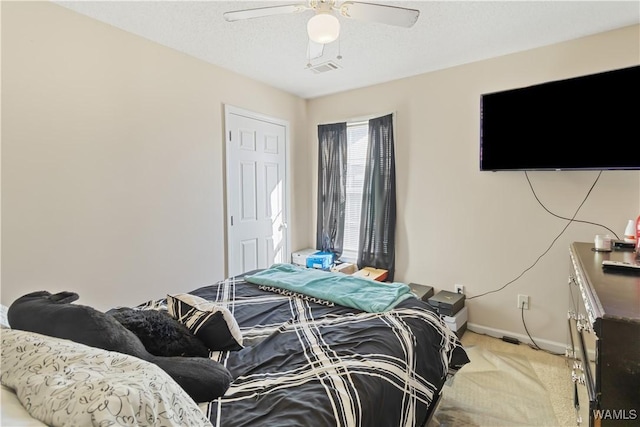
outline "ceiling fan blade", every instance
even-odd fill
[[[301,12],[309,8],[306,4],[294,4],[290,5],[285,5],[266,7],[226,12],[223,15],[224,19],[230,22],[241,20],[284,14]]]
[[[339,11],[341,15],[350,18],[404,27],[411,27],[418,19],[420,12],[419,10],[400,7],[360,2],[354,2],[348,1],[339,6]]]

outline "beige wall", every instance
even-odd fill
[[[223,103],[229,104],[291,122],[292,250],[308,246],[315,241],[316,124],[396,111],[398,186],[397,280],[431,284],[437,288],[452,289],[454,283],[465,284],[469,297],[493,290],[516,278],[543,253],[566,224],[539,207],[522,172],[482,173],[478,171],[479,94],[639,63],[638,26],[545,48],[476,63],[346,93],[306,101],[48,3],[2,2],[2,304],[8,304],[23,293],[38,289],[78,291],[82,299],[78,302],[102,308],[133,304],[174,291],[188,291],[224,277],[224,196]],[[542,341],[564,342],[567,304],[568,244],[576,240],[589,241],[604,229],[587,224],[573,224],[533,268],[504,290],[468,302],[471,322],[489,330],[525,334],[515,302],[518,293],[531,295],[531,310],[525,313],[529,331]],[[627,220],[640,214],[640,172],[604,172],[577,218],[602,223],[621,234]],[[560,215],[571,216],[597,177],[598,172],[537,172],[527,174],[545,206]]]
[[[308,103],[309,141],[315,137],[315,125],[378,113],[395,112],[398,218],[396,244],[397,281],[421,283],[452,291],[455,283],[464,284],[469,297],[498,289],[513,281],[504,290],[468,301],[469,321],[483,331],[526,336],[517,302],[517,294],[529,294],[531,309],[525,313],[527,327],[533,336],[545,341],[564,343],[566,339],[566,314],[569,303],[567,281],[569,271],[568,248],[571,241],[592,241],[594,236],[607,230],[594,225],[573,224],[554,242],[567,223],[543,211],[532,193],[527,178],[546,207],[556,214],[571,218],[598,176],[599,172],[479,172],[479,94],[638,64],[640,59],[640,27],[635,26],[553,46],[515,54],[312,100]],[[627,221],[640,213],[640,173],[631,171],[604,171],[576,219],[604,224],[621,236]],[[316,151],[310,151],[311,165],[316,163]],[[536,263],[552,244],[551,249]]]
[[[2,2],[2,303],[7,305],[20,295],[35,290],[74,290],[82,296],[79,302],[104,309],[119,305],[131,305],[175,291],[188,291],[225,277],[223,107],[224,103],[290,121],[291,158],[304,174],[293,171],[292,192],[306,192],[308,185],[304,100],[232,73],[46,2]],[[310,227],[305,205],[293,202],[292,233]],[[303,245],[293,238],[292,246]]]

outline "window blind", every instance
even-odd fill
[[[343,248],[346,255],[353,255],[357,256],[359,241],[361,211],[364,177],[368,145],[368,122],[360,122],[347,124],[347,161],[346,184],[345,227]]]

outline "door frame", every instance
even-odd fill
[[[285,156],[284,174],[285,180],[285,222],[286,226],[285,235],[285,239],[286,249],[284,253],[287,260],[291,259],[291,239],[290,232],[291,228],[290,223],[291,198],[290,159],[290,125],[288,121],[227,104],[223,104],[224,110],[224,149],[225,165],[224,206],[226,219],[224,232],[225,238],[225,261],[224,265],[225,271],[225,277],[229,277],[230,267],[230,242],[232,235],[231,216],[229,200],[230,188],[233,181],[229,176],[230,165],[229,151],[228,146],[230,142],[229,116],[232,114],[242,116],[251,119],[263,121],[284,127],[285,140],[284,144]]]

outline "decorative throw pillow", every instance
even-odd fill
[[[149,353],[159,356],[209,357],[209,351],[208,347],[182,323],[170,316],[167,311],[147,310],[140,310],[123,307],[110,310],[106,313],[113,317],[138,337]]]
[[[242,348],[243,337],[236,320],[228,309],[197,296],[189,294],[168,294],[167,299],[168,312],[171,316],[183,323],[199,338],[206,344],[209,349],[215,351],[238,350]]]
[[[106,426],[111,425],[144,426],[211,426],[209,420],[190,396],[164,371],[156,365],[126,354],[108,351],[67,340],[15,329],[4,329],[2,333],[2,347],[0,369],[0,380],[3,385],[15,390],[17,396],[31,416],[50,426]]]
[[[138,305],[132,308],[139,310],[149,310],[168,311],[166,298],[151,300],[144,303]]]

